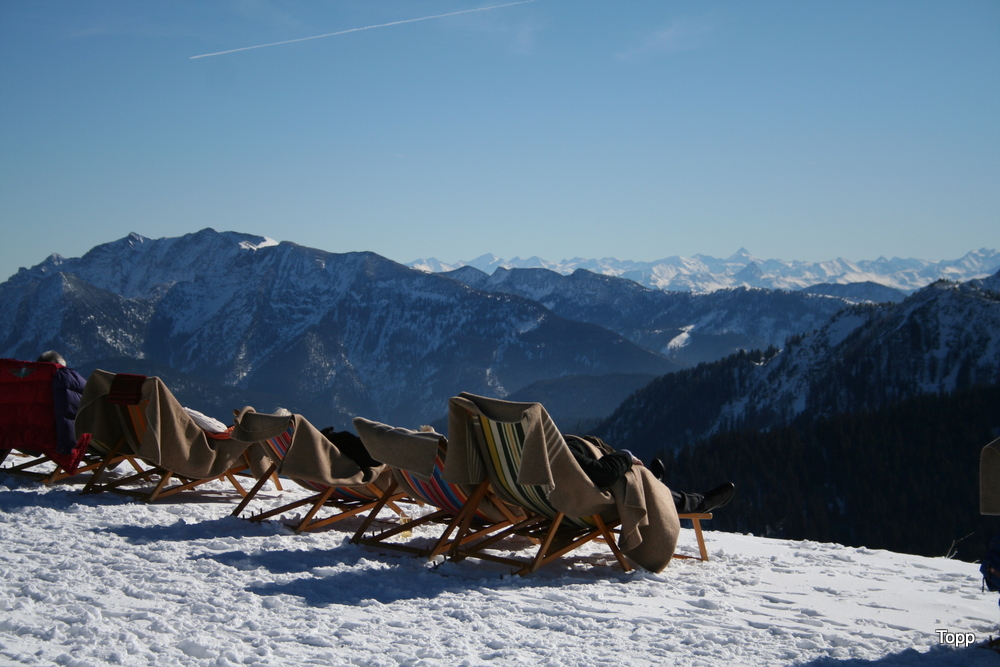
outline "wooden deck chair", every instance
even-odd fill
[[[499,532],[470,544],[454,545],[451,554],[457,559],[474,557],[513,566],[519,575],[530,573],[592,540],[601,539],[607,544],[618,562],[626,572],[632,569],[619,548],[612,532],[615,522],[610,525],[597,513],[587,516],[567,516],[553,506],[543,485],[523,484],[518,481],[525,444],[525,429],[520,421],[501,421],[488,417],[482,410],[490,405],[463,395],[473,405],[457,407],[464,413],[467,432],[471,433],[483,462],[486,475],[495,493],[506,502],[522,508],[525,512],[526,518]],[[511,535],[522,535],[537,543],[538,547],[533,557],[527,560],[493,553],[488,549]],[[452,409],[457,409],[453,398]]]
[[[309,496],[245,517],[252,521],[261,521],[304,507],[308,508],[303,518],[293,525],[296,533],[318,529],[387,504],[398,512],[399,508],[394,503],[405,495],[396,491],[391,472],[385,465],[374,468],[363,468],[340,451],[332,442],[300,415],[283,415],[258,413],[248,406],[237,415],[232,436],[249,444],[248,457],[258,481],[231,515],[239,517],[255,498],[268,479],[277,474],[314,493]],[[334,512],[324,517],[318,516],[325,507],[332,507]]]
[[[176,399],[159,378],[127,374],[113,374],[97,369],[88,379],[77,418],[77,430],[89,429],[105,456],[84,490],[93,493],[109,490],[141,498],[150,502],[195,489],[217,480],[227,480],[242,497],[247,493],[236,476],[247,471],[249,466],[243,455],[247,444],[231,439],[231,429],[218,433],[204,430]],[[107,470],[120,460],[128,460],[136,469],[137,473],[118,479],[104,479]],[[153,484],[152,488],[130,488],[137,483]]]
[[[624,571],[632,568],[626,557],[655,572],[662,570],[673,555],[680,523],[670,492],[645,469],[631,471],[610,490],[597,489],[583,472],[544,407],[536,403],[515,403],[463,393],[449,401],[449,441],[461,451],[453,453],[461,467],[446,466],[446,479],[461,481],[485,475],[498,497],[525,510],[527,518],[502,531],[467,545],[455,545],[450,554],[455,558],[474,557],[515,566],[519,575],[530,573],[595,539],[604,542]],[[533,556],[528,559],[493,553],[501,541],[513,535],[523,535],[539,544]],[[461,465],[463,453],[467,463]]]
[[[447,452],[447,440],[442,434],[395,428],[359,417],[353,420],[356,431],[370,454],[390,466],[398,488],[416,503],[436,508],[417,517],[408,517],[370,536],[365,535],[376,521],[381,505],[372,510],[353,537],[353,542],[375,547],[399,550],[432,559],[448,551],[454,543],[465,543],[509,526],[524,518],[517,510],[506,505],[490,492],[488,479],[475,486],[448,483],[443,477],[444,462]],[[393,537],[410,532],[414,528],[431,523],[444,524],[440,535],[429,547],[390,541]],[[472,517],[464,533],[458,531],[467,513]]]
[[[4,462],[13,452],[28,460],[0,469],[4,472],[26,475],[50,483],[93,469],[97,463],[87,457],[91,434],[82,434],[78,439],[74,432],[74,422],[85,380],[76,372],[59,364],[46,362],[31,362],[0,358],[0,463]],[[42,469],[36,469],[44,464],[53,464]]]

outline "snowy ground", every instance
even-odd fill
[[[258,525],[228,516],[233,501],[217,496],[146,504],[111,494],[81,496],[78,483],[47,487],[32,480],[0,473],[0,663],[4,665],[461,665],[782,665],[787,664],[998,665],[1000,654],[978,647],[954,648],[940,639],[972,632],[979,644],[998,634],[997,594],[981,592],[977,565],[827,544],[783,541],[708,531],[711,562],[675,561],[661,574],[627,573],[603,563],[603,544],[567,563],[550,566],[527,578],[511,577],[496,566],[475,561],[434,565],[400,553],[382,553],[347,542],[358,521],[314,534],[296,535],[276,521]],[[693,549],[693,533],[683,530],[682,547]]]

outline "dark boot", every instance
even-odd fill
[[[664,477],[665,469],[664,465],[661,459],[657,458],[654,458],[648,467],[649,471],[653,474],[654,477],[662,482]]]
[[[735,493],[735,486],[732,482],[727,482],[703,494],[702,501],[696,507],[694,513],[707,513],[724,506],[729,503]]]

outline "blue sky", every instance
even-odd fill
[[[810,260],[892,257],[955,258],[972,249],[1000,247],[1000,1],[683,2],[587,0],[539,0],[477,11],[505,2],[446,0],[173,1],[169,2],[4,0],[0,8],[0,281],[55,252],[70,257],[134,231],[153,239],[211,228],[254,233],[335,252],[370,250],[402,262],[432,256],[450,262],[492,252],[504,257],[607,257],[643,260],[698,253],[726,257],[743,246],[759,257]],[[317,36],[331,36],[197,58],[201,55]]]

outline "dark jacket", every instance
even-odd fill
[[[632,455],[615,450],[595,436],[585,436],[565,435],[564,438],[577,462],[595,485],[600,488],[610,487],[622,477],[632,466]],[[591,450],[584,441],[588,442],[596,447],[604,453],[600,458],[595,458]]]
[[[345,431],[336,431],[333,426],[322,429],[321,433],[330,441],[345,455],[354,461],[361,469],[377,468],[383,464],[371,457],[360,438],[352,433]]]

